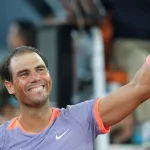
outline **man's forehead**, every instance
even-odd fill
[[[10,66],[11,70],[16,72],[21,69],[35,67],[37,65],[44,65],[45,67],[45,64],[41,57],[37,54],[35,53],[30,53],[32,52],[28,53],[19,54],[15,56],[11,59]]]

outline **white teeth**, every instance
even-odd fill
[[[41,86],[39,87],[30,89],[30,91],[35,92],[39,91],[43,89],[43,86]]]

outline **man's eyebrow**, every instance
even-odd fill
[[[36,69],[41,68],[48,68],[44,65],[38,65],[36,68]]]
[[[18,71],[17,74],[18,75],[24,72],[26,72],[30,70],[28,69],[25,69]],[[39,65],[35,67],[35,69],[42,68],[48,68],[44,65]]]
[[[19,71],[18,70],[17,75],[18,75],[24,72],[30,71],[28,69],[24,69]]]

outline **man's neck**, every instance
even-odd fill
[[[50,104],[46,104],[40,108],[35,108],[21,109],[21,114],[18,119],[19,122],[26,131],[32,133],[39,133],[43,131],[49,123],[52,115],[52,110],[49,105]]]

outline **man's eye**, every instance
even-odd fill
[[[20,74],[21,77],[25,77],[28,76],[28,73],[24,73]]]
[[[38,68],[38,72],[42,72],[46,70],[43,68]]]

